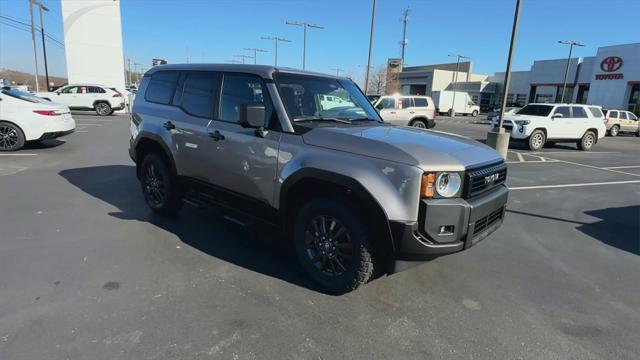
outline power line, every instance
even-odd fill
[[[22,25],[29,29],[28,31],[30,31],[31,27],[31,25],[16,18],[4,15],[0,15],[0,19],[4,19],[12,22],[18,24]],[[64,46],[63,42],[55,38],[49,33],[45,31],[45,35],[53,41],[54,41]],[[37,26],[33,26],[36,30],[41,31],[41,28]]]
[[[0,24],[11,27],[18,30],[24,31],[31,34],[31,30],[26,28],[20,27],[14,24],[6,22],[5,20],[0,19]],[[64,49],[64,44],[52,38],[48,35],[45,34],[45,35],[51,43],[61,49]]]

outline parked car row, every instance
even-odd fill
[[[42,92],[35,95],[51,101],[67,105],[72,110],[92,110],[101,116],[111,115],[114,111],[125,109],[125,98],[121,92],[115,89],[95,84],[70,84],[60,88],[53,92]]]

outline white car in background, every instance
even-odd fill
[[[70,84],[62,87],[53,92],[44,92],[36,93],[36,95],[50,101],[65,104],[72,110],[93,110],[99,115],[104,116],[111,115],[114,111],[125,109],[125,100],[123,94],[118,91],[101,85],[89,84]]]
[[[70,134],[75,131],[76,124],[70,113],[68,106],[48,101],[28,93],[12,89],[8,90],[2,89],[0,93],[0,151],[16,151],[23,147],[26,141],[40,141],[59,137]]]
[[[606,133],[606,128],[604,124],[604,117],[601,106],[577,104],[567,104],[533,103],[527,105],[512,115],[505,114],[503,126],[510,135],[512,139],[524,141],[528,144],[529,149],[536,151],[541,150],[546,142],[572,142],[577,144],[578,149],[588,151],[599,139],[604,137]],[[491,123],[495,126],[495,120]]]
[[[436,108],[434,102],[431,97],[426,96],[409,95],[405,96],[381,96],[373,105],[378,111],[383,120],[390,123],[398,125],[407,125],[419,128],[431,128],[435,127]]]

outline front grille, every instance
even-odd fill
[[[475,235],[481,232],[493,224],[497,221],[502,218],[503,209],[501,208],[496,210],[487,216],[481,218],[476,221],[474,226],[473,235]]]
[[[489,190],[505,182],[506,181],[507,167],[505,163],[500,163],[477,169],[470,170],[466,172],[465,181],[465,190],[466,198],[470,198]]]

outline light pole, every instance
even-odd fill
[[[505,112],[510,79],[511,75],[511,66],[515,44],[521,7],[521,0],[516,0],[516,5],[513,22],[512,31],[505,75],[501,106],[497,128],[493,128],[487,135],[487,145],[496,149],[501,156],[506,159],[508,149],[510,134],[505,132],[503,126],[503,119]]]
[[[566,89],[568,73],[570,65],[571,56],[572,54],[572,50],[574,46],[583,47],[586,45],[577,42],[573,40],[568,40],[570,41],[558,41],[558,43],[568,45],[570,45],[569,52],[569,54],[567,60],[564,78],[563,85],[562,93],[560,101],[562,103],[564,103]]]
[[[241,58],[242,60],[242,64],[245,64],[245,61],[247,58],[250,59],[254,57],[247,55],[233,55],[234,57]]]
[[[299,26],[303,27],[304,31],[303,50],[303,70],[307,69],[306,68],[306,53],[307,33],[307,29],[310,28],[324,29],[324,27],[318,25],[312,24],[305,22],[291,22],[287,21],[286,24],[289,25],[295,26]]]
[[[267,40],[274,41],[275,45],[275,61],[274,66],[277,66],[278,64],[278,42],[291,42],[291,40],[286,39],[275,36],[271,36],[269,37],[261,37],[261,39]]]
[[[32,40],[33,46],[34,56],[35,76],[35,80],[36,92],[39,92],[38,67],[37,52],[35,36],[35,28],[33,14],[33,6],[34,2],[33,0],[29,0],[30,15],[31,25]]]
[[[447,56],[452,57],[456,57],[457,59],[453,89],[452,106],[450,110],[450,117],[455,117],[455,101],[457,84],[459,67],[460,59],[469,59],[469,57],[459,54],[450,54]]]
[[[43,52],[45,72],[46,87],[46,91],[50,90],[49,89],[49,85],[48,66],[46,49],[45,38],[45,34],[43,16],[43,11],[48,11],[50,10],[39,1],[35,0],[30,0],[39,7],[39,13],[41,28],[41,33]]]
[[[255,52],[254,53],[253,60],[254,58],[254,64],[257,64],[257,53],[260,52],[268,52],[268,51],[263,49],[257,48],[244,48],[244,50],[251,51]]]
[[[372,7],[371,23],[370,30],[370,34],[368,54],[368,58],[366,70],[365,81],[365,87],[364,92],[366,96],[368,94],[369,80],[371,64],[372,49],[373,45],[374,26],[375,20],[376,4],[376,0],[373,0]]]

